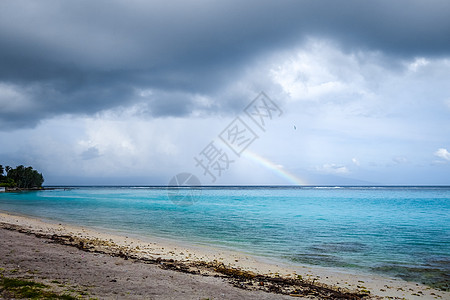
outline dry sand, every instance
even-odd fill
[[[93,297],[100,299],[289,299],[297,293],[308,292],[312,295],[325,295],[328,291],[327,287],[341,290],[342,294],[328,294],[335,298],[342,296],[357,298],[368,293],[371,298],[386,299],[450,299],[450,293],[436,290],[423,285],[392,278],[362,274],[352,274],[338,271],[333,269],[288,265],[236,252],[201,246],[185,244],[157,238],[143,240],[65,224],[57,224],[28,217],[14,215],[7,213],[0,213],[0,265],[5,276],[26,277],[52,285],[57,290],[71,289],[86,298]],[[306,286],[297,285],[299,275]],[[292,295],[274,294],[281,292]]]

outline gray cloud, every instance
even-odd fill
[[[99,152],[98,148],[94,147],[89,147],[88,149],[81,153],[81,158],[84,160],[88,160],[96,158],[100,156],[100,152]]]
[[[232,98],[221,91],[239,77],[245,67],[271,52],[297,46],[307,37],[321,37],[333,40],[346,51],[369,50],[378,51],[394,59],[418,56],[448,56],[450,52],[450,20],[447,14],[450,9],[449,1],[340,1],[286,1],[282,3],[271,1],[222,2],[200,1],[193,3],[178,1],[168,5],[162,2],[130,1],[76,1],[72,2],[50,1],[0,1],[0,93],[0,104],[9,108],[0,111],[0,129],[33,126],[43,119],[62,114],[92,114],[106,109],[146,101],[150,116],[185,115],[199,108],[214,111],[220,108],[241,109]],[[205,107],[193,100],[195,95],[215,97],[213,105]],[[144,100],[135,93],[140,89],[151,89],[162,91]]]

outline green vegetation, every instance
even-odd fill
[[[21,299],[25,298],[30,299],[56,299],[73,300],[77,299],[77,298],[67,294],[59,295],[53,292],[47,290],[49,286],[37,282],[26,280],[14,278],[9,278],[2,276],[0,278],[0,297],[13,298]]]
[[[25,167],[22,165],[18,166],[14,169],[9,166],[4,167],[0,164],[0,187],[15,188],[25,189],[36,188],[41,188],[44,181],[42,174],[35,170],[31,166]],[[6,175],[4,174],[6,171]]]

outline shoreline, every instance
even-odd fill
[[[295,296],[315,295],[317,297],[323,297],[327,294],[352,299],[358,299],[372,297],[394,297],[412,299],[438,299],[450,298],[450,293],[434,289],[421,284],[377,275],[358,274],[319,267],[310,267],[284,264],[239,252],[200,245],[189,245],[185,243],[159,238],[149,238],[141,239],[104,232],[94,229],[46,221],[26,216],[21,216],[0,211],[0,228],[25,233],[60,244],[72,246],[87,252],[100,253],[128,260],[134,260],[160,266],[161,268],[199,276],[217,276],[226,278],[232,285],[253,291],[258,290]]]

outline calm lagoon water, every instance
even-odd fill
[[[201,195],[193,205],[187,206],[175,205],[168,196],[167,189],[162,187],[78,187],[68,190],[58,189],[44,191],[0,194],[0,210],[13,212],[73,224],[113,230],[132,235],[145,237],[156,236],[234,249],[298,264],[307,264],[358,270],[373,273],[380,273],[435,285],[448,290],[450,279],[450,187],[209,187],[201,189]]]

